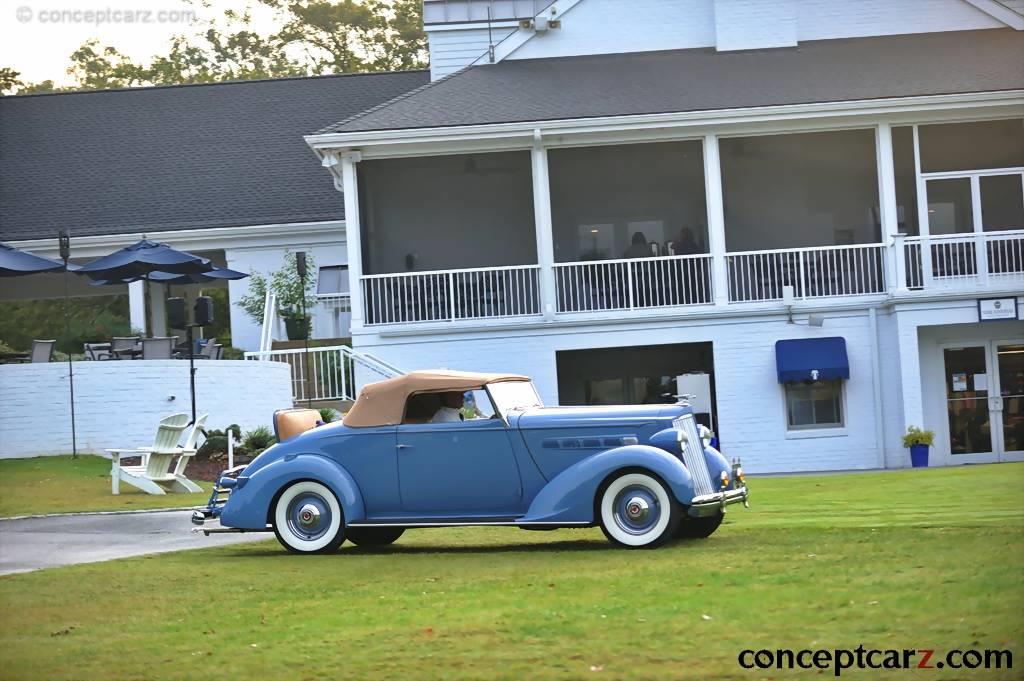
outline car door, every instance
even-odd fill
[[[506,424],[501,419],[491,418],[448,423],[405,424],[398,426],[397,441],[399,484],[403,511],[430,517],[465,518],[470,517],[512,517],[524,513],[521,479]]]

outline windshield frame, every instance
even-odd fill
[[[506,420],[509,413],[515,411],[523,411],[530,408],[543,407],[543,403],[534,385],[532,381],[498,381],[487,384],[486,388],[492,403],[500,417]],[[516,386],[510,390],[505,389],[511,386]]]

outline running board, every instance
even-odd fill
[[[596,524],[589,521],[578,521],[570,522],[501,520],[503,521],[434,521],[430,522],[414,521],[395,521],[350,523],[345,527],[359,528],[392,527],[412,528],[419,527],[453,527],[476,526],[502,526],[525,527],[587,527]]]

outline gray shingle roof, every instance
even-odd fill
[[[2,241],[50,237],[66,226],[77,236],[341,219],[343,212],[342,197],[303,140],[303,135],[330,120],[351,115],[427,83],[430,75],[424,71],[348,75],[46,95],[0,97],[0,237]]]
[[[504,61],[493,65],[474,66],[320,131],[324,133],[439,127],[739,108],[763,106],[1016,89],[1024,88],[1024,33],[1008,29],[982,30],[804,42],[797,47],[722,53],[704,49]]]

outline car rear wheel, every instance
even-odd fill
[[[602,530],[608,539],[614,543],[627,548],[655,548],[674,536],[680,519],[679,507],[666,485],[653,475],[642,472],[627,472],[617,476],[606,486],[600,498],[599,509]]]
[[[343,513],[336,496],[326,485],[312,481],[300,481],[290,485],[278,496],[273,512],[273,529],[280,543],[290,552],[309,554],[334,552],[345,540],[345,531]]]
[[[724,514],[720,512],[713,515],[695,518],[695,517],[686,516],[681,523],[678,529],[677,536],[681,538],[706,538],[715,532],[724,520]]]
[[[354,544],[363,547],[375,547],[388,545],[393,543],[404,534],[404,528],[400,528],[384,527],[380,528],[366,527],[353,527],[346,530],[346,538]]]

